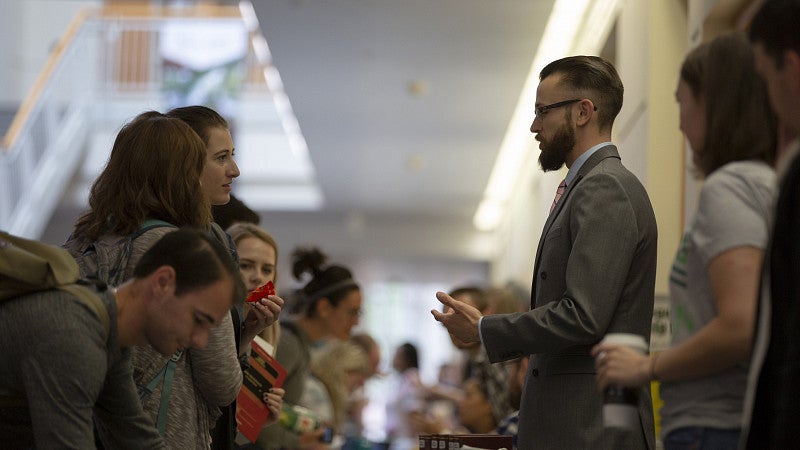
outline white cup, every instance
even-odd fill
[[[629,388],[610,384],[603,392],[603,418],[605,427],[618,428],[637,428],[639,424],[638,401],[639,388]],[[644,355],[648,352],[648,344],[643,336],[626,333],[610,333],[605,336],[602,342],[607,343],[625,345]]]

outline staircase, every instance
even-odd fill
[[[0,147],[0,229],[29,238],[39,238],[59,202],[74,202],[76,207],[85,207],[90,184],[103,168],[117,131],[126,122],[139,113],[151,109],[162,111],[187,104],[203,104],[215,108],[228,118],[237,134],[237,142],[247,142],[259,138],[270,139],[268,153],[272,159],[284,160],[291,155],[307,158],[304,140],[287,137],[287,131],[299,134],[293,114],[287,100],[276,107],[275,96],[286,97],[250,4],[242,1],[238,6],[202,3],[194,6],[171,7],[124,3],[85,9],[75,18],[59,42],[27,97],[8,125]],[[249,174],[256,179],[275,179],[274,174],[263,174],[255,167]],[[265,171],[277,164],[263,163],[264,154],[254,158]],[[303,173],[306,179],[314,173]]]

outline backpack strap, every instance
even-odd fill
[[[140,403],[144,404],[147,399],[157,386],[163,380],[158,414],[156,424],[160,435],[164,436],[172,384],[177,363],[182,355],[182,350],[177,350],[170,358],[160,372],[144,387],[139,390]]]
[[[166,227],[177,228],[177,226],[168,222],[162,220],[156,219],[148,219],[141,224],[139,228],[135,231],[131,237],[131,240],[134,240],[146,232],[150,230],[155,228]]]

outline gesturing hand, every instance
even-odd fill
[[[451,336],[465,344],[472,344],[480,341],[478,326],[478,322],[482,316],[481,312],[476,308],[464,302],[455,299],[443,292],[437,292],[436,297],[447,308],[445,313],[434,310],[430,310],[434,318],[446,327]]]

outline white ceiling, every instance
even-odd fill
[[[554,0],[252,0],[253,6],[305,140],[324,201],[319,210],[260,210],[263,226],[275,235],[285,254],[298,245],[319,245],[335,259],[343,261],[367,258],[486,261],[493,251],[491,235],[477,231],[472,222],[549,17]],[[64,205],[56,212],[42,239],[61,243],[79,211]],[[259,186],[255,179],[247,180],[249,162],[241,161],[243,175],[235,190],[245,197]],[[256,135],[249,134],[236,141],[237,147],[249,147]],[[273,189],[261,196],[279,197],[281,193]],[[284,175],[289,176],[294,169],[283,166]],[[259,147],[270,147],[268,140]]]
[[[357,247],[353,251],[381,254],[479,259],[486,256],[485,237],[472,228],[472,221],[549,16],[554,0],[253,0],[253,5],[305,139],[325,201],[320,212],[262,212],[263,224],[285,242],[317,242],[324,247]]]

